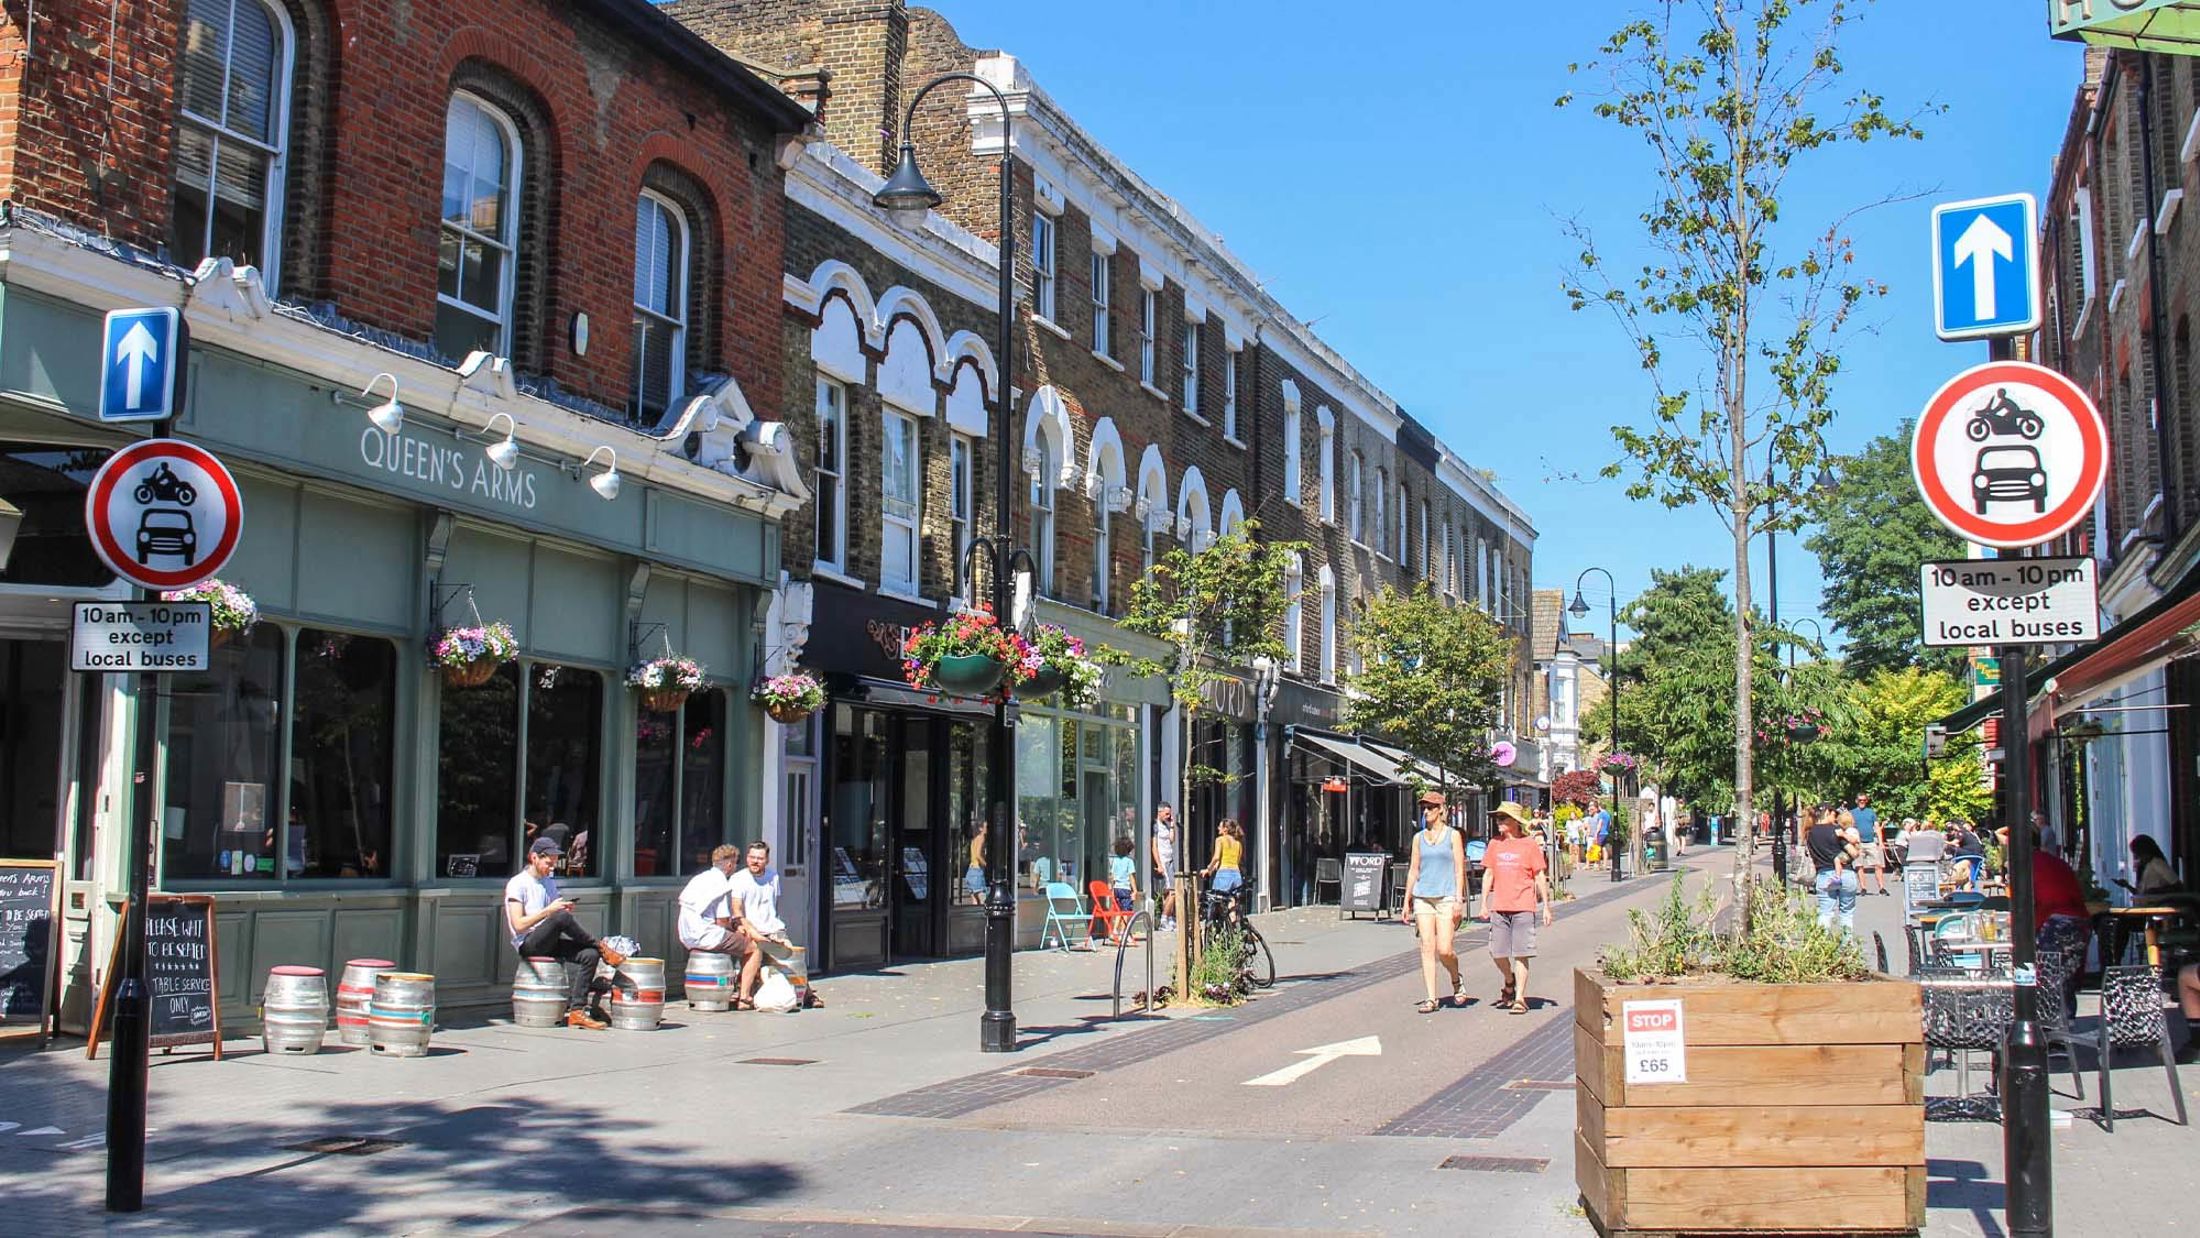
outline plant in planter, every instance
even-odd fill
[[[458,688],[477,687],[489,680],[501,666],[515,660],[520,652],[516,637],[508,624],[499,622],[448,628],[437,637],[430,649],[431,661],[441,669],[447,685]]]
[[[1677,876],[1668,899],[1653,912],[1632,912],[1630,941],[1605,950],[1599,966],[1575,971],[1577,1186],[1600,1233],[1671,1232],[1745,1234],[1795,1230],[1797,1198],[1838,1199],[1843,1233],[1905,1232],[1922,1227],[1925,1177],[1922,1012],[1916,984],[1870,974],[1855,938],[1821,924],[1803,898],[1765,883],[1750,884],[1741,904],[1721,910],[1712,891],[1691,902]],[[1681,1052],[1639,1055],[1630,1066],[1626,1030],[1631,1022],[1667,1018],[1677,1005]]]
[[[678,712],[691,693],[702,689],[706,682],[705,666],[694,659],[668,652],[665,656],[639,663],[628,671],[627,683],[639,691],[643,707],[653,712],[666,713]]]
[[[1032,676],[1015,691],[1020,699],[1036,699],[1059,693],[1061,705],[1066,708],[1081,708],[1096,700],[1106,670],[1098,661],[1088,656],[1083,641],[1057,625],[1039,624],[1025,654],[1025,663]]]
[[[904,677],[912,686],[927,691],[993,700],[997,691],[1013,691],[1031,679],[1032,668],[1027,659],[1030,644],[1020,635],[1001,626],[989,605],[984,605],[919,629],[905,642],[903,659]]]
[[[209,579],[184,589],[165,591],[161,594],[162,601],[202,603],[209,604],[211,616],[209,648],[218,648],[234,636],[242,635],[255,625],[259,617],[256,602],[248,593],[217,578]]]
[[[822,682],[806,672],[796,671],[767,678],[757,685],[752,697],[772,719],[783,724],[799,723],[825,703],[826,695]]]

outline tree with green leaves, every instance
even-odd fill
[[[1495,619],[1480,608],[1445,603],[1423,582],[1404,592],[1386,584],[1352,622],[1348,638],[1362,668],[1346,677],[1344,722],[1349,729],[1386,737],[1437,765],[1446,795],[1453,798],[1470,786],[1495,786],[1496,769],[1490,754],[1492,736],[1499,723],[1502,692],[1513,665],[1514,643]]]
[[[1800,756],[1808,776],[1828,798],[1846,802],[1859,793],[1871,794],[1883,819],[1981,820],[1992,805],[1992,797],[1984,782],[1980,740],[1976,732],[1951,737],[1943,756],[1927,763],[1923,758],[1924,727],[1966,704],[1968,694],[1961,679],[1942,672],[1911,666],[1879,671],[1864,679],[1847,681],[1829,715],[1823,737]]]
[[[1844,661],[1847,673],[1858,680],[1892,669],[1917,665],[1956,674],[1966,665],[1963,650],[1926,648],[1921,641],[1920,564],[1929,560],[1965,557],[1967,543],[1930,513],[1914,483],[1910,458],[1912,423],[1905,422],[1897,432],[1874,439],[1860,452],[1838,462],[1834,491],[1819,497],[1815,513],[1818,527],[1804,544],[1818,559],[1825,579],[1821,610],[1845,634]]]
[[[1615,478],[1632,462],[1627,494],[1675,508],[1701,504],[1716,512],[1733,541],[1731,775],[1737,813],[1752,816],[1755,671],[1750,543],[1756,535],[1798,527],[1806,489],[1825,460],[1824,430],[1832,415],[1832,387],[1858,306],[1885,293],[1881,283],[1856,276],[1847,214],[1824,224],[1797,224],[1782,212],[1788,178],[1797,166],[1840,145],[1922,136],[1914,117],[1896,117],[1877,93],[1845,86],[1839,39],[1861,6],[1854,0],[1666,0],[1609,37],[1597,59],[1572,70],[1603,78],[1592,111],[1644,142],[1654,168],[1650,201],[1641,213],[1648,256],[1632,269],[1614,265],[1583,223],[1567,225],[1581,252],[1563,287],[1576,310],[1600,306],[1616,317],[1653,385],[1652,417],[1646,425],[1613,427],[1625,457],[1604,470]],[[1736,849],[1736,880],[1745,872],[1747,849]]]

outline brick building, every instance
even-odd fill
[[[1187,809],[1190,860],[1202,863],[1214,823],[1225,815],[1249,822],[1255,885],[1276,906],[1305,898],[1316,859],[1336,855],[1347,838],[1398,833],[1405,814],[1389,784],[1399,764],[1344,768],[1334,728],[1353,605],[1382,586],[1423,582],[1447,597],[1492,608],[1512,627],[1521,652],[1505,709],[1526,784],[1537,766],[1527,603],[1534,530],[1524,511],[1266,293],[1249,268],[1179,202],[1144,181],[1043,91],[1017,56],[968,48],[941,14],[885,2],[680,0],[666,9],[711,41],[816,99],[829,155],[811,151],[851,184],[876,186],[897,158],[906,102],[941,72],[973,72],[1004,94],[1013,122],[1017,315],[1011,429],[1022,445],[1014,522],[1041,562],[1041,617],[1110,643],[1134,643],[1111,624],[1151,557],[1180,542],[1196,546],[1249,518],[1269,537],[1307,542],[1285,628],[1295,654],[1270,677],[1247,671],[1215,694],[1195,743],[1201,762],[1236,775],[1227,786],[1184,794],[1173,783],[1184,730],[1148,686],[1113,682],[1100,709],[1081,717],[1024,717],[1019,806],[1040,838],[1024,874],[1090,872],[1115,834],[1136,834],[1164,799]],[[849,411],[850,444],[825,443],[824,460],[848,460],[844,504],[828,511],[833,538],[814,538],[818,566],[808,573],[816,614],[859,597],[929,607],[950,587],[959,543],[944,512],[985,505],[993,453],[973,438],[974,502],[955,489],[955,418],[916,412],[929,473],[889,514],[863,437],[911,403],[879,397],[880,413]],[[836,301],[795,239],[809,229],[797,196],[790,218],[788,366],[784,415],[794,439],[817,449],[818,408],[861,395],[856,370],[884,382],[892,315],[882,307],[867,321],[863,297],[922,272],[869,273],[845,295],[868,348],[834,367],[817,305]],[[952,84],[927,96],[911,135],[926,175],[945,197],[929,234],[971,236],[981,263],[997,238],[1001,124],[991,92]],[[943,324],[907,328],[932,342],[933,399],[952,402],[961,374],[983,371],[976,356],[941,362],[935,337],[950,333],[995,302],[987,277],[980,296],[936,286],[923,292]],[[797,549],[814,512],[789,516],[787,545]],[[1355,776],[1348,797],[1318,790],[1329,776]],[[871,554],[874,535],[895,548],[891,566]],[[968,303],[949,317],[935,291]],[[789,550],[790,578],[803,577],[800,550]],[[844,243],[874,242],[843,222]],[[905,528],[914,505],[923,534]]]
[[[0,15],[0,495],[22,518],[0,560],[0,744],[9,773],[0,854],[57,858],[67,878],[62,1017],[79,1024],[112,935],[108,896],[124,885],[132,820],[159,819],[157,887],[216,895],[224,1013],[247,1022],[268,965],[379,955],[436,975],[446,1006],[503,1002],[513,961],[498,893],[531,839],[562,839],[565,886],[591,922],[667,946],[679,882],[717,842],[748,837],[763,807],[761,718],[744,700],[780,564],[778,517],[806,498],[783,428],[753,415],[782,405],[783,164],[811,123],[809,111],[642,0],[456,0],[432,5],[335,0],[47,1]],[[64,673],[70,602],[134,596],[88,535],[81,512],[92,471],[150,426],[102,422],[103,314],[130,306],[173,310],[188,334],[159,341],[184,374],[170,432],[218,453],[236,475],[246,518],[221,577],[256,598],[260,619],[151,698],[129,676]],[[506,621],[519,655],[471,687],[430,654],[444,628]],[[707,663],[707,684],[665,713],[645,709],[624,678],[636,662],[675,648]],[[198,528],[211,486],[169,493],[163,519]],[[163,757],[134,769],[132,734],[150,726]],[[149,775],[150,813],[132,817],[133,777]]]

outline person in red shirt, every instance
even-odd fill
[[[2037,848],[2033,853],[2033,869],[2035,904],[2035,928],[2044,925],[2049,918],[2057,915],[2072,917],[2084,924],[2089,916],[2080,881],[2071,866],[2051,851]]]
[[[1536,951],[1537,920],[1548,926],[1552,918],[1546,860],[1542,846],[1523,835],[1529,819],[1519,804],[1505,801],[1491,815],[1501,835],[1486,848],[1482,884],[1483,916],[1491,925],[1490,946],[1492,959],[1505,983],[1496,1005],[1513,1013],[1526,1013],[1529,964]]]

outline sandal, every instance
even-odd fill
[[[1472,1000],[1465,992],[1463,979],[1455,979],[1454,990],[1451,1000],[1454,1007],[1463,1009],[1471,1004]]]
[[[1425,1015],[1435,1013],[1439,1007],[1439,1003],[1434,999],[1425,999],[1417,1004],[1416,1008],[1418,1012]]]
[[[736,997],[731,1006],[732,1011],[752,1011],[756,1009],[752,999]]]
[[[1508,1008],[1513,1005],[1516,997],[1515,986],[1507,983],[1502,990],[1496,1002],[1498,1008]]]
[[[1512,1014],[1525,1014],[1530,1012],[1530,1008],[1525,1000],[1517,999],[1509,1003],[1505,1008]]]

